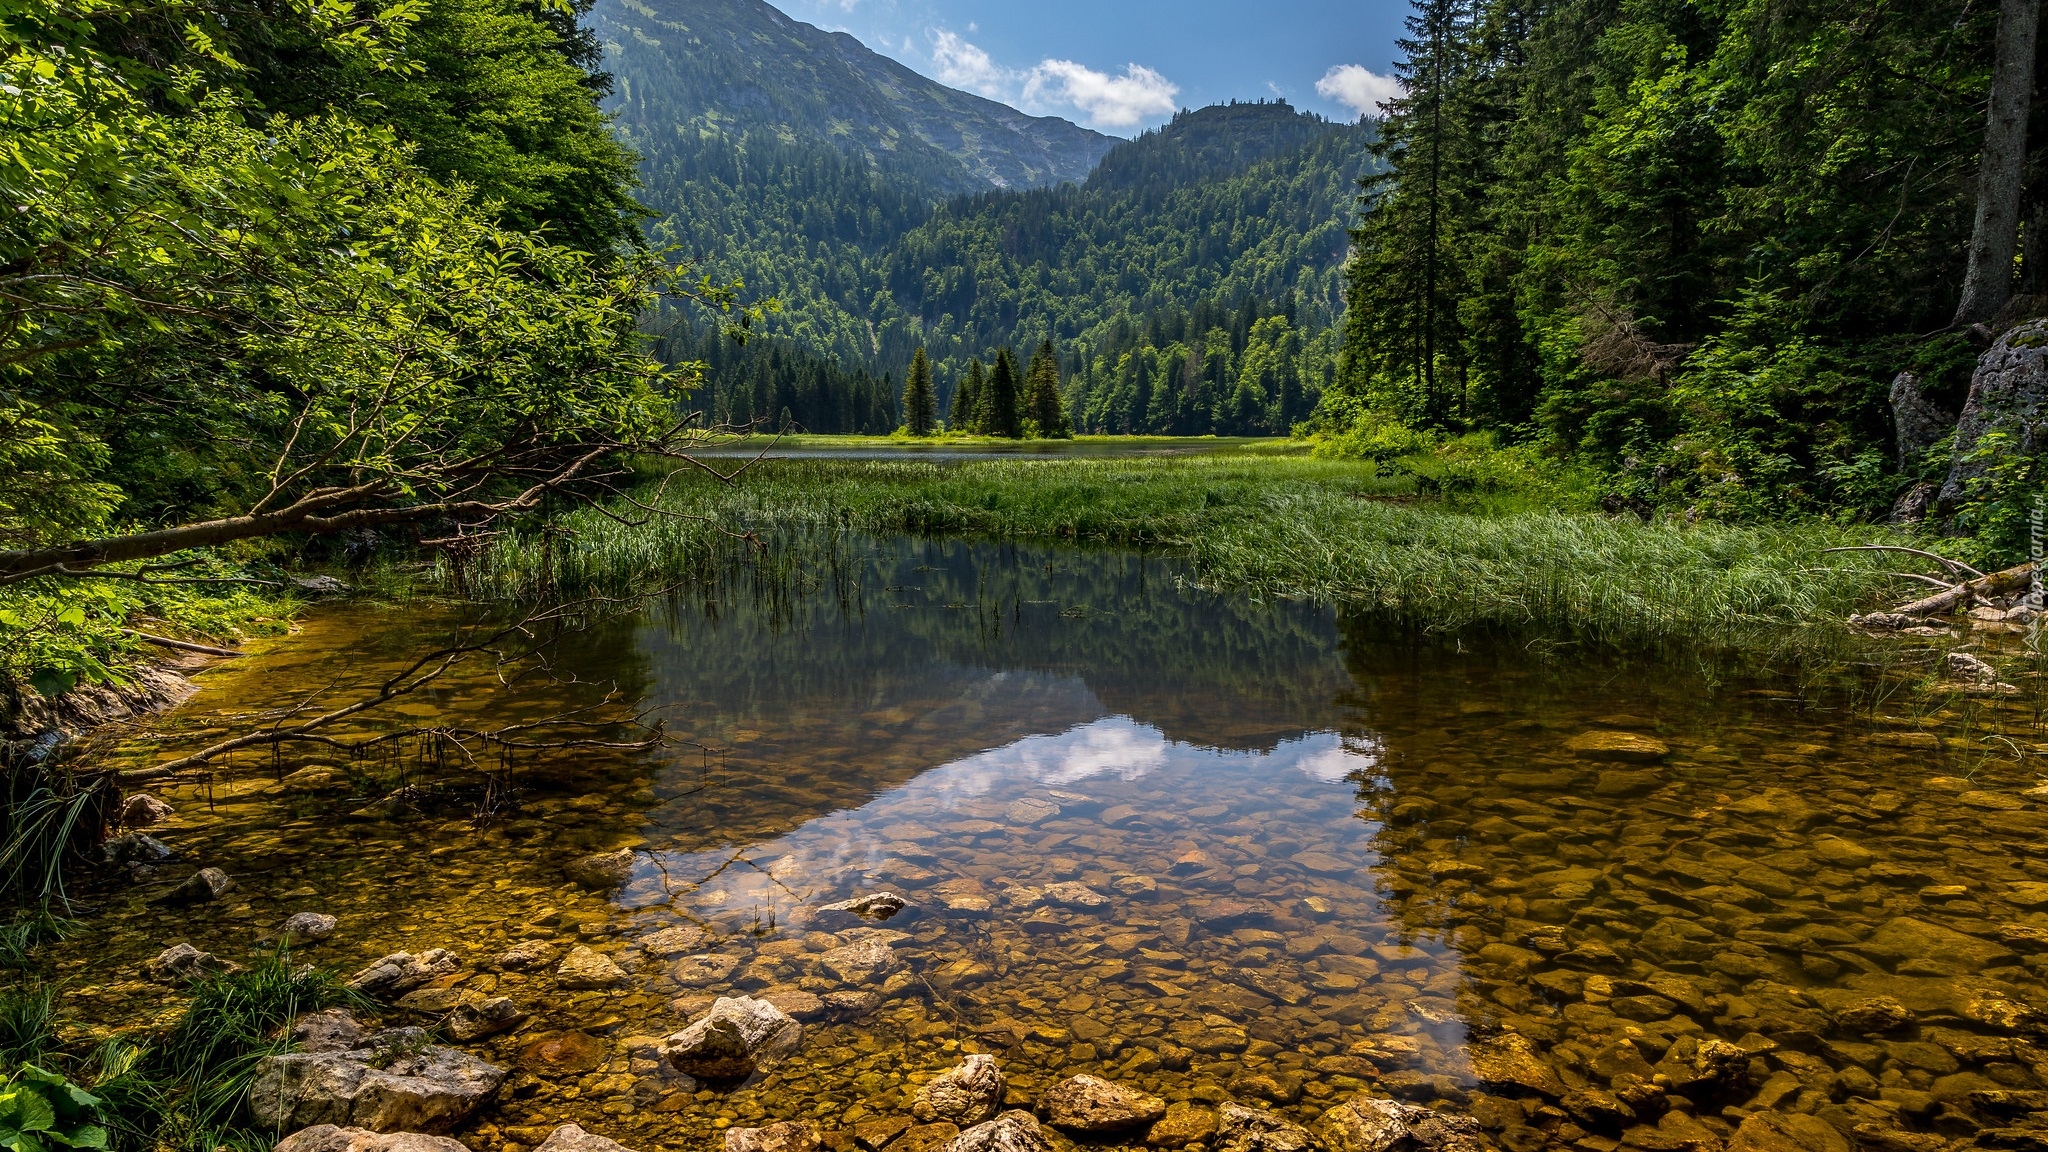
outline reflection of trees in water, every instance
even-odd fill
[[[640,641],[660,670],[661,691],[743,714],[771,715],[797,704],[875,711],[936,708],[983,683],[984,705],[1001,712],[999,677],[1010,676],[1022,692],[1035,682],[1016,673],[1079,680],[1095,698],[1096,710],[1067,712],[1068,700],[1016,733],[1056,730],[1114,711],[1161,728],[1170,739],[1216,747],[1269,749],[1283,739],[1332,725],[1332,700],[1346,687],[1327,611],[1292,602],[1265,603],[1181,589],[1177,562],[1127,552],[1029,548],[1006,544],[835,536],[787,544],[808,562],[763,574],[753,565],[730,567],[717,582],[674,601]]]

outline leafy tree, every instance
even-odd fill
[[[902,398],[904,425],[912,436],[923,437],[933,435],[938,429],[937,400],[933,384],[930,366],[924,350],[920,347],[914,356],[908,371]]]

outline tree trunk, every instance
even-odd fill
[[[1998,314],[2010,297],[2022,194],[2028,116],[2030,111],[2040,0],[2002,0],[1984,143],[1982,149],[1976,214],[1963,293],[1953,322],[1958,326],[1987,322]]]

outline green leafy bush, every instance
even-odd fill
[[[0,1091],[0,1148],[13,1152],[43,1152],[55,1148],[107,1149],[109,1134],[101,1114],[102,1101],[59,1075],[31,1064],[23,1064]]]

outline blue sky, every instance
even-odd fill
[[[1408,0],[950,0],[770,0],[783,12],[821,27],[850,32],[870,47],[940,81],[1009,103],[1035,114],[1059,115],[1102,131],[1127,136],[1166,121],[1174,110],[1228,100],[1284,97],[1297,107],[1349,121],[1394,93],[1390,72]]]

